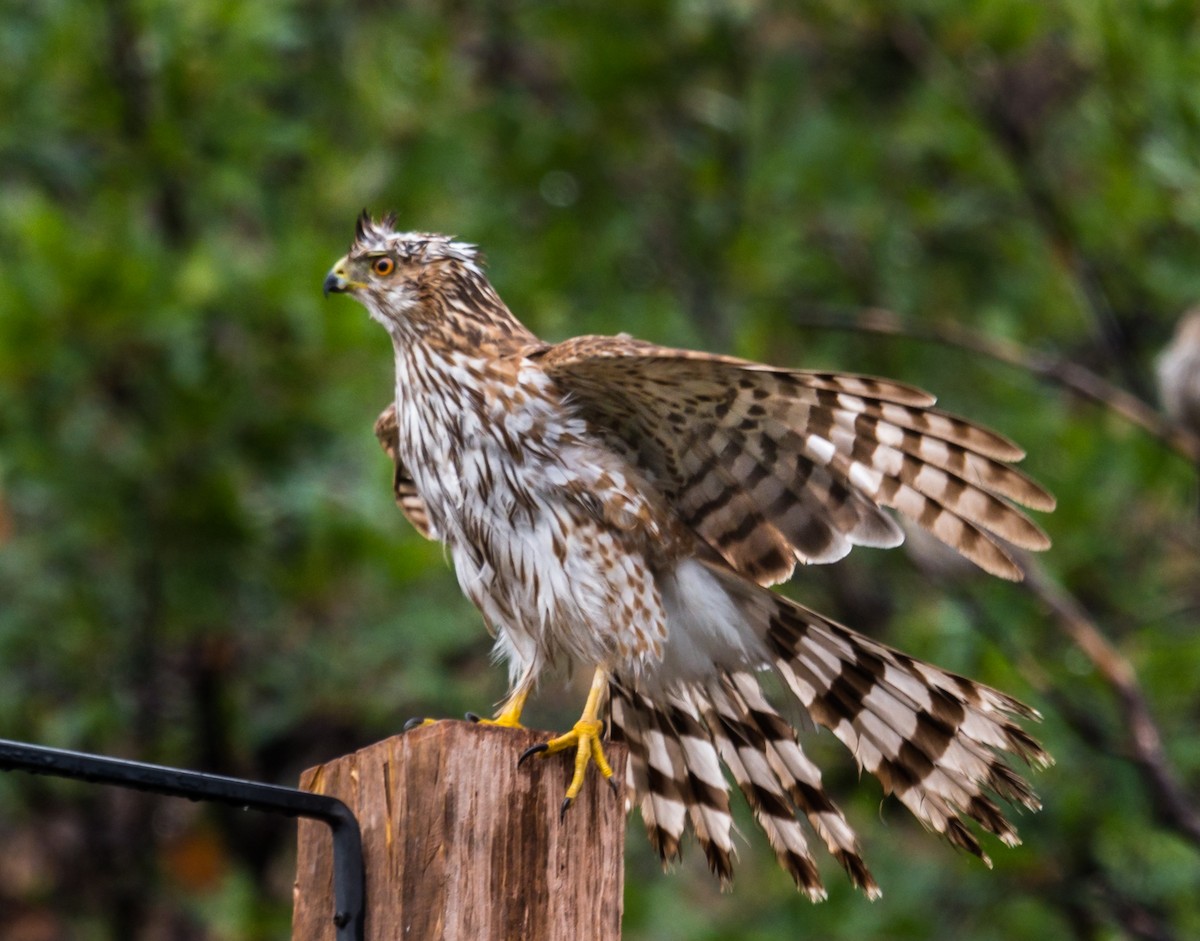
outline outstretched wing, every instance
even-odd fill
[[[670,499],[682,518],[738,572],[766,586],[790,578],[797,562],[828,562],[843,557],[854,545],[897,546],[904,538],[899,526],[880,507],[892,507],[991,574],[1015,580],[1022,576],[1004,544],[1032,550],[1047,549],[1050,540],[1014,503],[1045,511],[1055,507],[1052,495],[1008,464],[1025,456],[1015,444],[996,433],[932,407],[935,398],[912,386],[864,376],[774,368],[733,358],[665,348],[622,337],[583,337],[529,352],[607,441],[637,462]]]
[[[435,539],[424,501],[417,492],[414,482],[398,455],[398,429],[394,402],[382,412],[375,423],[374,432],[382,448],[394,464],[393,492],[397,504],[406,517],[418,532],[427,539]]]

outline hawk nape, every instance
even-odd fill
[[[375,430],[394,462],[396,501],[421,533],[448,545],[462,590],[481,611],[510,670],[511,692],[494,722],[513,726],[544,667],[571,665],[595,670],[581,721],[543,750],[576,752],[577,770],[563,807],[578,793],[589,760],[611,776],[603,757],[601,712],[607,700],[613,737],[629,747],[628,782],[653,844],[665,861],[677,857],[688,825],[723,883],[732,876],[731,814],[724,764],[747,799],[782,865],[810,898],[824,894],[808,841],[815,835],[869,896],[879,894],[851,827],[823,790],[820,771],[759,687],[759,674],[773,672],[819,725],[829,728],[924,824],[986,860],[966,817],[1012,846],[1018,836],[990,794],[1036,809],[1033,791],[1003,760],[1007,752],[1041,766],[1049,756],[1014,720],[1036,714],[1010,696],[885,647],[769,590],[802,563],[832,563],[856,545],[892,547],[903,541],[900,527],[881,507],[893,508],[990,573],[1014,580],[1022,575],[1005,546],[1044,550],[1049,540],[1014,504],[1050,511],[1055,501],[1044,489],[1009,465],[1024,454],[996,433],[932,408],[934,398],[910,386],[868,377],[775,368],[728,357],[665,348],[623,337],[582,337],[554,345],[543,343],[512,315],[486,278],[475,248],[440,235],[396,232],[394,216],[375,222],[363,213],[350,251],[328,273],[325,291],[351,293],[392,336],[397,393]]]

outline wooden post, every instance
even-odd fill
[[[367,878],[367,941],[514,941],[619,941],[623,899],[624,786],[615,795],[592,766],[581,794],[560,823],[559,808],[573,769],[573,753],[531,758],[518,769],[517,760],[523,749],[547,740],[550,733],[505,729],[447,719],[386,740],[303,773],[300,788],[342,799],[357,816],[362,830]],[[301,819],[292,941],[327,941],[333,937],[332,865],[327,828]],[[623,746],[605,744],[616,780],[623,783],[626,755]]]

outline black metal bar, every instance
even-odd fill
[[[241,808],[321,820],[331,828],[334,854],[333,867],[335,902],[334,922],[337,941],[363,941],[365,930],[365,876],[360,828],[352,810],[336,798],[282,786],[23,743],[0,739],[0,771],[17,770],[137,789],[176,797],[217,802]]]

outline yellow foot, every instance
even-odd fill
[[[465,718],[470,721],[476,723],[507,728],[520,729],[524,728],[520,723],[520,716],[529,694],[529,682],[525,679],[510,695],[499,714],[493,719],[484,719],[472,712],[465,713]],[[425,718],[415,718],[409,720],[404,727],[404,732],[420,726],[433,724],[436,720]]]
[[[522,729],[526,728],[519,722],[519,713],[513,713],[505,710],[493,719],[483,718],[476,714],[471,712],[466,713],[465,718],[474,723],[489,726],[517,729]]]
[[[607,689],[607,674],[602,668],[597,670],[583,715],[572,730],[547,742],[529,748],[519,757],[518,766],[534,754],[549,755],[575,748],[575,764],[573,776],[560,809],[560,821],[582,789],[588,764],[594,761],[597,767],[615,793],[618,789],[612,770],[604,754],[601,744],[603,724],[597,717],[602,696]]]
[[[475,723],[506,728],[521,729],[525,728],[520,724],[520,717],[529,693],[529,686],[528,682],[522,682],[511,694],[498,715],[493,719],[484,719],[474,713],[467,712],[465,718]]]
[[[560,808],[560,821],[563,817],[582,789],[588,764],[593,761],[616,794],[617,789],[612,770],[604,754],[600,740],[603,730],[603,723],[598,720],[581,719],[570,731],[547,742],[536,745],[523,752],[518,761],[518,766],[534,754],[550,755],[575,748],[575,766],[574,773]]]

